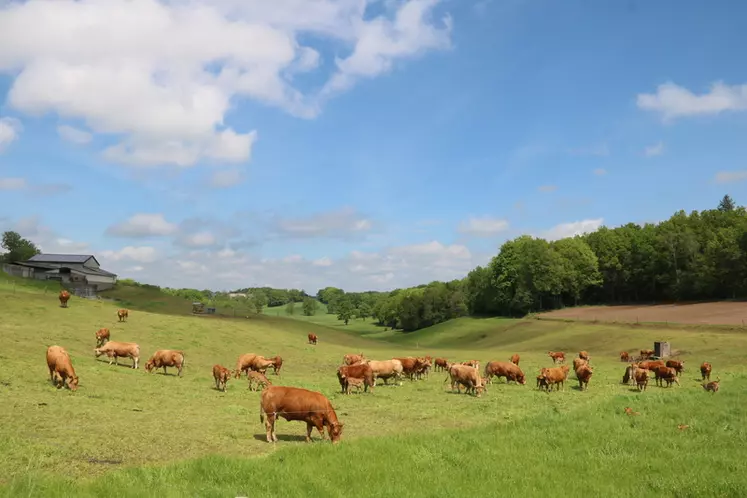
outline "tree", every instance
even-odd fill
[[[303,314],[306,316],[313,316],[318,308],[318,301],[310,297],[305,297],[303,300]]]
[[[336,305],[337,319],[344,321],[344,325],[348,325],[349,321],[353,316],[354,312],[354,307],[352,302],[348,296],[344,296],[337,301]]]
[[[356,317],[364,320],[370,316],[371,316],[371,306],[366,302],[362,302],[356,309]]]
[[[289,301],[291,302],[288,302],[285,308],[285,313],[288,315],[293,315],[295,310],[295,304],[293,301]]]
[[[729,212],[734,210],[736,206],[734,202],[728,194],[723,197],[718,206],[718,210],[724,212]]]
[[[2,240],[2,246],[6,252],[2,257],[2,261],[8,263],[19,261],[25,261],[40,253],[40,251],[34,243],[22,237],[16,231],[7,231],[3,233]]]

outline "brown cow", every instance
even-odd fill
[[[260,421],[265,423],[267,442],[277,442],[275,431],[275,422],[278,416],[285,418],[287,421],[298,420],[306,422],[307,426],[306,442],[310,442],[312,429],[316,427],[324,439],[324,427],[327,427],[331,441],[335,443],[340,440],[344,424],[339,422],[334,409],[329,400],[322,393],[294,387],[278,386],[270,386],[262,391],[260,407]]]
[[[448,369],[447,365],[449,361],[445,358],[436,358],[435,361],[435,371],[443,371]]]
[[[352,377],[357,378],[361,378],[365,380],[365,390],[367,393],[369,386],[372,392],[375,385],[373,370],[369,364],[365,363],[360,364],[352,365],[343,365],[338,368],[337,374],[341,387],[341,392],[344,393],[347,391],[348,378]]]
[[[310,333],[308,335],[308,343],[316,345],[318,340],[318,338],[316,334]]]
[[[677,373],[675,369],[669,367],[663,366],[659,366],[654,369],[655,381],[657,385],[663,387],[663,381],[666,381],[668,387],[670,387],[673,382],[679,385],[679,381],[677,377]]]
[[[580,366],[588,364],[588,360],[580,358],[574,358],[573,362],[573,366],[575,372]]]
[[[110,340],[110,332],[108,328],[101,328],[95,333],[96,339],[96,344],[98,348]]]
[[[364,359],[364,355],[365,354],[362,353],[358,354],[348,354],[344,355],[343,362],[344,365],[351,365],[362,362]]]
[[[118,309],[117,313],[118,319],[121,323],[121,321],[126,321],[128,317],[129,311],[126,309]]]
[[[631,409],[633,408],[627,407],[624,410],[624,411],[627,415],[632,416],[640,415],[640,412],[636,412]]]
[[[414,380],[414,376],[417,372],[422,366],[422,362],[419,358],[407,357],[398,357],[393,359],[395,359],[401,362],[403,369],[403,374],[411,380]]]
[[[585,351],[580,351],[578,354],[578,358],[585,360],[587,362],[591,361],[590,360],[588,352],[584,350]]]
[[[537,383],[537,388],[541,390],[543,389],[549,392],[549,386],[545,377],[543,373],[539,374],[536,379]]]
[[[622,380],[622,383],[625,384],[631,385],[635,383],[635,371],[636,367],[632,365],[628,365],[630,366],[626,367],[625,373]]]
[[[684,370],[684,361],[678,360],[667,360],[666,362],[666,366],[675,369],[678,375],[680,375]]]
[[[254,371],[247,372],[248,385],[248,389],[254,391],[260,388],[261,385],[264,388],[272,385],[269,379],[262,373]]]
[[[59,299],[61,307],[68,307],[68,302],[71,296],[71,294],[66,290],[62,290],[59,294]]]
[[[466,361],[461,363],[463,365],[464,365],[479,369],[479,360],[470,360]]]
[[[167,367],[175,367],[178,371],[177,373],[181,378],[185,359],[183,351],[177,350],[157,350],[146,363],[145,368],[146,372],[151,373],[154,369],[163,368],[164,376],[167,372]]]
[[[519,365],[520,357],[518,354],[513,354],[510,358],[510,362],[518,366]]]
[[[576,376],[579,382],[579,386],[582,391],[588,389],[589,381],[593,373],[592,368],[586,363],[582,363],[575,371]]]
[[[548,356],[553,360],[553,364],[560,363],[562,363],[561,364],[565,362],[565,354],[562,352],[558,352],[549,351]]]
[[[403,368],[402,364],[399,360],[394,359],[390,360],[381,361],[367,360],[366,363],[371,367],[374,378],[374,386],[376,383],[376,379],[380,378],[384,380],[384,384],[388,386],[388,380],[393,377],[396,383],[398,380],[400,385],[402,384],[401,378],[403,373]]]
[[[620,360],[626,362],[627,362],[630,360],[630,356],[628,352],[624,351],[620,353]]]
[[[46,354],[46,359],[48,366],[50,375],[50,379],[58,389],[65,385],[74,392],[78,387],[79,379],[72,365],[70,357],[67,351],[62,347],[54,345],[48,347]]]
[[[542,368],[540,373],[543,375],[548,385],[548,391],[551,391],[555,385],[556,389],[559,385],[564,391],[564,383],[567,378],[570,369],[568,365],[564,365],[560,367]]]
[[[250,363],[249,368],[253,371],[257,371],[265,375],[267,369],[274,365],[273,360],[267,359],[260,355],[256,355]]]
[[[650,358],[650,357],[655,355],[655,351],[650,349],[643,349],[641,350],[640,351],[640,355],[644,360]]]
[[[467,365],[452,365],[449,370],[449,376],[445,379],[444,383],[451,380],[451,389],[452,393],[455,387],[460,394],[462,385],[466,387],[466,393],[475,392],[476,397],[480,397],[482,392],[484,389],[481,382],[481,377],[479,374],[478,369]]]
[[[431,367],[431,361],[428,356],[424,358],[418,358],[419,362],[418,366],[416,368],[415,375],[416,379],[421,380],[419,379],[424,378],[427,380]]]
[[[526,383],[525,376],[521,369],[516,364],[509,362],[493,361],[486,364],[484,371],[485,376],[491,384],[493,376],[500,378],[501,377],[506,377],[506,382],[513,381],[523,385]]]
[[[346,394],[351,394],[351,387],[355,387],[358,393],[362,387],[364,387],[365,383],[364,379],[357,378],[351,377],[346,378],[347,383],[346,390]]]
[[[109,341],[104,345],[94,349],[95,354],[97,358],[105,353],[110,360],[109,365],[113,362],[118,366],[118,357],[127,357],[133,359],[133,370],[138,368],[140,349],[138,343],[129,343],[125,342]]]
[[[715,394],[719,389],[720,377],[717,377],[717,380],[708,382],[709,383],[703,383],[702,385],[705,390],[708,391],[712,392],[712,394]]]
[[[665,361],[663,360],[646,360],[638,363],[638,367],[644,369],[653,371],[660,366],[666,366]]]
[[[706,379],[710,381],[710,377],[712,369],[712,368],[711,364],[707,362],[703,362],[700,368],[701,373],[702,377],[703,380],[707,380]]]
[[[254,359],[257,355],[253,353],[246,353],[239,356],[234,374],[234,378],[241,378],[242,373],[247,372],[247,374]]]
[[[270,358],[267,360],[272,362],[273,374],[275,375],[279,375],[279,371],[280,371],[283,364],[283,362],[282,358],[278,355],[274,356],[276,357]]]
[[[216,389],[225,392],[227,383],[231,376],[230,370],[226,368],[219,364],[213,365],[213,374],[216,386]]]
[[[635,381],[639,391],[645,391],[648,383],[649,377],[648,370],[640,368],[636,368],[634,372]]]

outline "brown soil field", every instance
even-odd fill
[[[714,302],[706,303],[647,305],[594,306],[590,307],[568,308],[539,314],[540,318],[547,318],[568,319],[584,321],[619,322],[663,322],[689,324],[738,325],[747,324],[747,302]]]

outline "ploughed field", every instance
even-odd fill
[[[709,303],[642,305],[596,306],[569,308],[542,313],[538,316],[542,318],[554,318],[584,321],[619,322],[633,323],[638,322],[646,322],[650,323],[661,322],[688,324],[732,325],[747,326],[747,302],[710,302]]]
[[[344,496],[354,489],[357,496],[424,496],[481,493],[520,496],[576,495],[637,496],[747,496],[747,430],[745,424],[747,376],[743,365],[747,335],[735,331],[631,328],[530,320],[462,319],[427,330],[373,339],[303,321],[259,316],[250,320],[164,315],[131,310],[128,322],[118,324],[115,305],[72,298],[67,309],[61,308],[55,294],[28,288],[0,288],[0,494],[7,496]],[[449,392],[445,373],[433,372],[427,380],[405,381],[402,386],[377,386],[372,393],[342,395],[335,373],[344,354],[361,352],[373,359],[429,354],[455,360],[504,360],[519,352],[527,386],[494,382],[481,398]],[[314,444],[304,443],[305,424],[281,419],[275,424],[279,442],[268,445],[259,416],[259,393],[247,390],[247,380],[230,379],[226,393],[215,391],[211,368],[217,362],[233,370],[238,355],[248,352],[284,358],[280,377],[267,373],[273,383],[319,390],[328,397],[345,426],[341,443],[333,446],[313,432]],[[620,383],[626,365],[618,360],[619,352],[652,347],[654,340],[669,340],[686,364],[680,387],[658,388],[652,380],[644,393]],[[569,362],[582,349],[589,351],[595,369],[588,391],[579,391],[572,371],[564,391],[544,393],[533,384],[540,367],[553,365],[546,351],[565,351]],[[95,331],[108,326],[112,340],[139,343],[142,365],[135,371],[127,358],[109,367],[106,357],[94,358]],[[55,344],[67,348],[80,381],[78,392],[52,387],[45,360],[46,347]],[[145,362],[156,349],[177,348],[185,352],[184,377],[144,372]],[[721,389],[716,395],[703,391],[697,366],[704,360],[713,364],[712,379],[721,378]],[[319,336],[318,346],[306,344],[309,331]],[[641,414],[625,415],[626,406]]]

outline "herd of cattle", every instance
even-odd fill
[[[369,359],[361,353],[344,355],[342,364],[336,371],[342,394],[350,394],[353,388],[373,391],[379,378],[386,384],[392,379],[401,385],[403,377],[411,380],[427,378],[432,366],[435,371],[449,372],[443,383],[451,381],[451,391],[465,389],[465,393],[480,397],[494,378],[502,378],[522,385],[526,384],[525,375],[519,366],[520,356],[514,353],[508,361],[489,361],[480,375],[480,361],[450,362],[445,358],[419,357],[399,357],[381,361]],[[280,356],[269,358],[250,353],[240,355],[234,372],[219,364],[212,366],[216,390],[225,391],[227,383],[232,376],[238,379],[245,373],[251,390],[261,388],[260,419],[265,425],[267,442],[276,442],[275,423],[278,417],[307,422],[306,440],[310,441],[311,431],[316,427],[323,439],[325,426],[333,443],[339,441],[344,424],[339,421],[329,399],[321,393],[296,387],[274,386],[265,373],[271,366],[275,375],[279,375],[283,362]],[[654,359],[654,350],[640,350],[640,357],[634,358],[627,352],[620,353],[620,360],[628,363],[622,380],[623,384],[636,385],[640,391],[645,391],[652,374],[657,385],[670,387],[673,383],[679,385],[679,377],[684,370],[684,361]],[[73,391],[77,390],[79,381],[65,348],[55,345],[47,348],[47,362],[51,380],[58,389],[65,385]],[[117,364],[120,357],[133,359],[132,369],[138,369],[140,349],[137,343],[110,341],[110,329],[102,328],[96,332],[95,356],[107,355],[110,364]],[[570,371],[564,352],[549,351],[548,355],[556,366],[542,368],[536,378],[537,388],[549,392],[555,389],[563,389]],[[175,367],[180,377],[184,366],[184,354],[181,350],[157,350],[145,364],[147,373],[159,368]],[[582,350],[573,361],[573,368],[581,390],[587,390],[593,371],[588,352]],[[710,381],[712,367],[707,361],[700,366],[704,389],[713,393],[718,392],[720,379]],[[129,314],[127,309],[118,309],[117,314],[119,321],[127,321]],[[59,296],[62,306],[66,308],[69,295],[65,290]],[[319,337],[311,333],[307,335],[309,344],[316,345]]]

